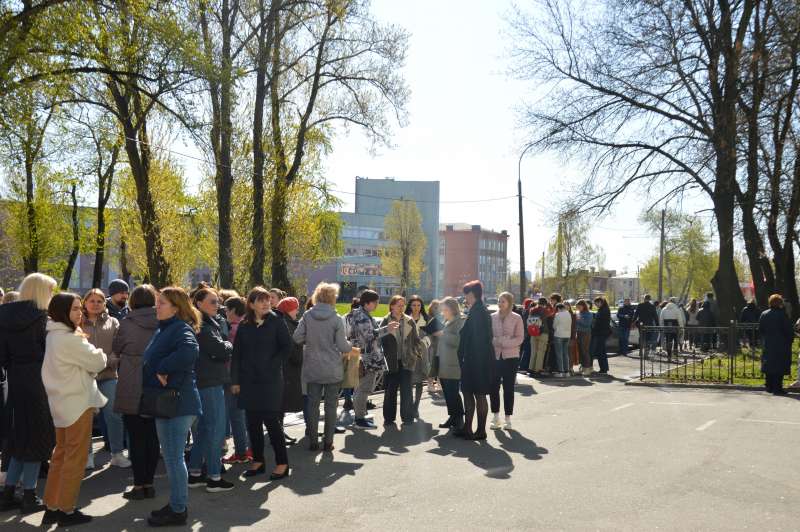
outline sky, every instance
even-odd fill
[[[369,141],[358,132],[339,133],[333,141],[333,152],[326,161],[326,176],[335,189],[351,194],[337,194],[345,202],[344,210],[352,210],[356,176],[375,178],[393,177],[399,180],[440,180],[440,223],[475,223],[495,231],[509,231],[509,255],[512,271],[519,268],[518,207],[516,198],[467,204],[458,202],[514,196],[517,192],[518,159],[526,140],[525,132],[518,127],[515,109],[534,96],[535,87],[507,76],[510,41],[504,30],[504,19],[511,3],[501,0],[373,0],[373,11],[378,19],[399,24],[411,33],[404,75],[411,90],[408,126],[396,130],[390,149],[381,148],[371,155]],[[536,153],[531,149],[522,163],[522,176],[526,263],[526,270],[534,270],[546,245],[556,232],[555,205],[567,198],[567,190],[581,178],[581,167],[561,161],[559,154]],[[657,250],[657,242],[636,222],[643,205],[628,197],[609,215],[592,220],[591,240],[605,249],[607,268],[634,273]]]

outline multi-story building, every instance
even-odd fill
[[[637,302],[640,298],[640,289],[639,278],[634,275],[621,275],[608,278],[607,294],[611,305],[615,304],[620,300],[628,298]]]
[[[440,295],[456,296],[461,294],[463,284],[471,280],[480,279],[484,285],[484,293],[489,296],[496,295],[506,284],[508,273],[507,250],[508,233],[504,230],[500,232],[483,229],[480,225],[458,224],[442,224],[439,233],[440,241],[439,250],[440,280],[439,284],[441,288]]]

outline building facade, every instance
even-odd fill
[[[479,279],[483,282],[485,295],[492,297],[504,289],[508,274],[507,248],[508,234],[505,230],[499,232],[483,229],[480,225],[458,224],[444,224],[440,226],[439,237],[440,243],[439,248],[440,296],[460,296],[463,285],[470,280]]]

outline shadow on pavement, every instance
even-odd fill
[[[379,454],[386,455],[396,455],[409,452],[410,447],[429,441],[439,434],[439,430],[434,430],[431,423],[421,420],[409,425],[403,425],[399,428],[394,425],[389,425],[380,429],[357,429],[346,436],[344,446],[341,450],[342,454],[347,454],[361,460],[376,459]]]
[[[487,477],[498,479],[509,479],[514,468],[514,464],[511,454],[518,454],[525,460],[540,460],[548,451],[531,440],[522,436],[519,432],[512,430],[507,433],[503,431],[492,431],[496,436],[500,444],[500,448],[492,446],[489,440],[478,442],[468,441],[456,438],[448,434],[441,435],[434,438],[440,447],[427,451],[440,456],[451,456],[459,458],[464,458],[477,467],[484,470]]]

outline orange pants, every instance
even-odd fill
[[[48,509],[57,509],[67,512],[72,511],[76,505],[87,461],[87,453],[90,440],[94,409],[87,409],[75,423],[65,428],[56,428],[56,444],[51,458],[44,496],[44,502]]]

